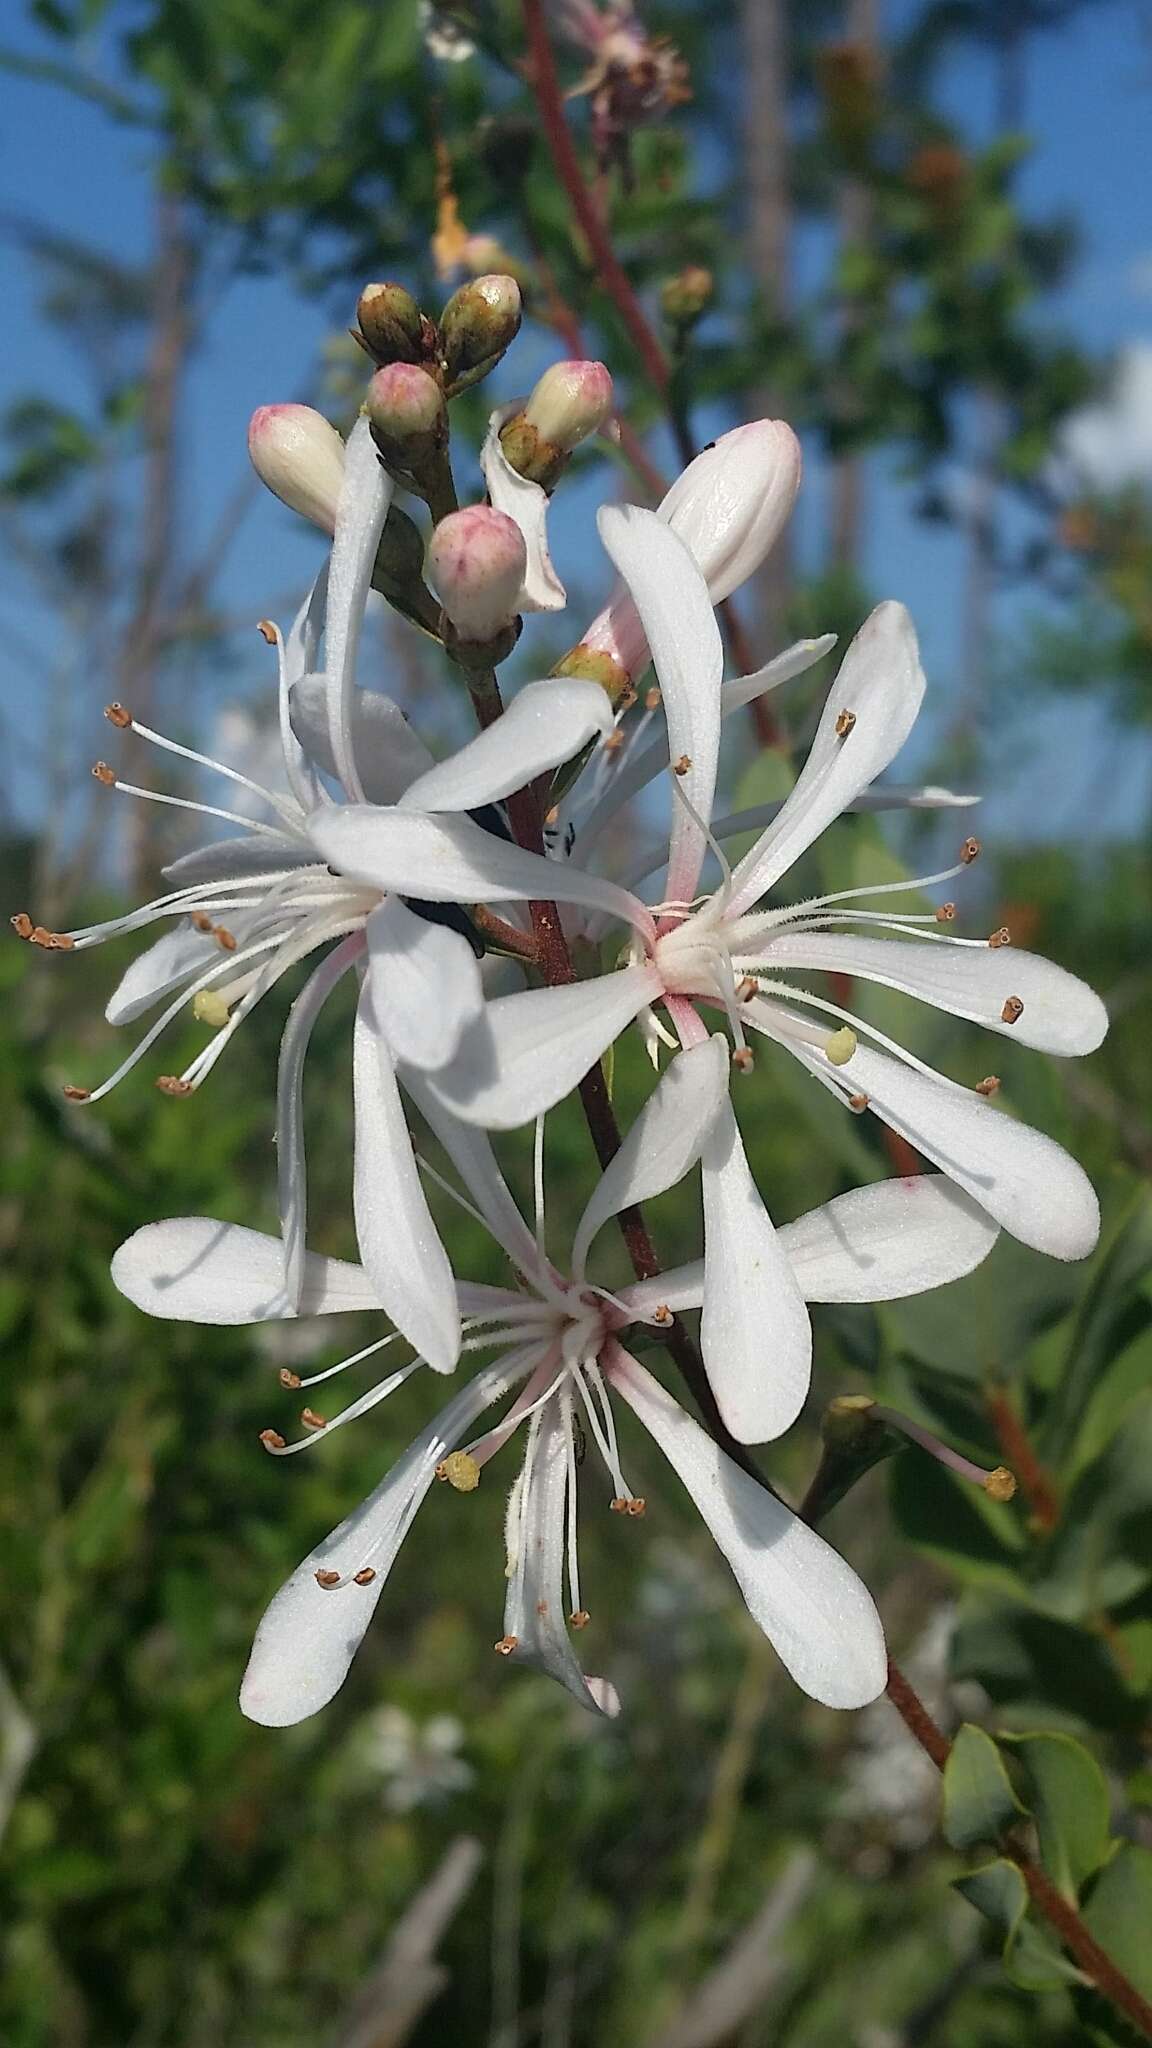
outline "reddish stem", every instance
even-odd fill
[[[1014,1474],[1038,1528],[1047,1534],[1056,1527],[1059,1517],[1059,1500],[1049,1475],[1037,1457],[1021,1421],[1003,1387],[990,1388],[988,1396],[988,1409],[998,1442]]]

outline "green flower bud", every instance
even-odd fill
[[[518,334],[522,312],[521,292],[515,280],[507,275],[489,274],[464,283],[450,298],[441,316],[440,327],[443,362],[449,384],[455,384],[464,377],[471,381],[494,366]]]
[[[371,282],[362,289],[357,305],[358,331],[370,353],[382,364],[397,362],[417,363],[426,355],[426,323],[414,299],[403,285],[393,282]]]

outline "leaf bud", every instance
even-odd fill
[[[259,407],[252,416],[248,430],[248,447],[251,461],[260,479],[282,502],[331,535],[334,530],[337,504],[343,480],[345,451],[340,434],[319,412],[303,404],[281,403]]]
[[[413,364],[395,362],[377,371],[369,384],[365,407],[375,443],[389,464],[409,471],[420,466],[432,452],[443,448],[447,439],[447,412],[443,391],[429,372]]]
[[[496,273],[480,276],[460,286],[448,301],[440,320],[441,348],[448,384],[459,387],[463,378],[472,383],[494,366],[515,338],[521,324],[522,304],[520,288],[511,276]]]
[[[369,352],[382,365],[394,362],[419,362],[426,353],[426,325],[416,301],[403,285],[389,281],[368,283],[363,289],[356,304],[359,333]]]
[[[437,525],[431,539],[428,558],[430,572],[446,616],[459,640],[480,646],[494,641],[514,624],[526,563],[524,538],[514,520],[489,506],[470,506],[448,515]]]

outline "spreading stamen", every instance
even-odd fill
[[[301,820],[298,808],[239,771],[180,743],[176,742],[141,724],[121,705],[114,703],[105,708],[105,717],[120,729],[129,731],[160,749],[204,768],[251,792],[264,802],[295,832],[299,831]]]

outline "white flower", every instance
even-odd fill
[[[328,575],[302,608],[285,648],[271,626],[279,657],[284,793],[259,788],[244,775],[164,739],[112,706],[112,719],[168,751],[214,770],[266,804],[274,824],[177,797],[159,799],[244,828],[180,858],[166,871],[174,888],[125,917],[67,934],[43,934],[40,942],[77,950],[162,921],[175,925],[129,967],[106,1008],[110,1023],[130,1023],[166,997],[171,999],[128,1057],[100,1088],[68,1093],[94,1103],[115,1086],[189,1003],[215,1034],[183,1073],[158,1083],[168,1094],[187,1095],[198,1089],[256,1002],[292,968],[319,949],[325,956],[293,1003],[282,1038],[277,1093],[278,1174],[289,1292],[298,1287],[305,1240],[306,1187],[302,1117],[303,1064],[315,1020],[334,987],[354,967],[362,979],[353,1041],[356,1130],[354,1193],[361,1248],[389,1314],[438,1370],[451,1370],[459,1351],[459,1327],[451,1269],[430,1216],[413,1160],[396,1077],[397,1060],[429,1069],[449,1057],[484,1011],[478,966],[468,939],[333,864],[314,834],[317,824],[349,806],[411,800],[432,807],[472,806],[468,791],[479,767],[486,785],[504,795],[563,760],[612,723],[605,695],[596,684],[553,680],[527,685],[495,729],[438,766],[391,698],[355,688],[356,644],[391,487],[362,420],[350,436]],[[124,785],[101,763],[101,778],[138,797],[152,794]],[[314,672],[323,621],[325,673]]]
[[[615,1695],[605,1681],[586,1678],[573,1653],[564,1617],[585,1624],[576,1539],[576,1476],[581,1444],[595,1448],[608,1476],[615,1511],[634,1517],[643,1507],[623,1471],[609,1396],[615,1395],[639,1417],[681,1477],[737,1578],[750,1611],[802,1688],[831,1705],[857,1706],[879,1694],[885,1673],[882,1637],[873,1605],[857,1578],[826,1544],[730,1460],[623,1347],[620,1335],[633,1322],[664,1327],[673,1311],[700,1304],[704,1277],[701,1261],[611,1295],[588,1280],[587,1263],[597,1232],[621,1209],[664,1192],[688,1172],[725,1097],[727,1056],[719,1035],[673,1062],[595,1189],[577,1228],[566,1273],[544,1249],[542,1135],[537,1154],[536,1230],[522,1220],[483,1134],[446,1116],[424,1083],[416,1097],[451,1156],[477,1214],[514,1264],[521,1286],[458,1285],[468,1348],[496,1354],[420,1434],[370,1497],[306,1558],[273,1601],[260,1626],[241,1699],[248,1715],[269,1725],[286,1725],[317,1711],[339,1690],[415,1512],[438,1474],[465,1495],[517,1427],[527,1433],[523,1465],[508,1506],[508,1596],[499,1650],[511,1659],[539,1664],[585,1705],[615,1711]],[[780,1231],[780,1241],[797,1289],[810,1301],[873,1301],[917,1292],[968,1272],[985,1256],[997,1233],[981,1210],[935,1175],[855,1190]],[[117,1252],[112,1273],[122,1292],[151,1315],[233,1325],[292,1316],[277,1239],[207,1218],[185,1218],[145,1227]],[[369,1271],[310,1253],[305,1262],[299,1312],[313,1316],[376,1307],[380,1299]],[[418,1359],[400,1367],[327,1422],[306,1411],[312,1434],[291,1445],[273,1431],[263,1439],[278,1455],[292,1455],[375,1406],[420,1367]],[[387,1336],[342,1363],[297,1384],[306,1391],[394,1341]],[[746,1369],[770,1378],[776,1365],[769,1328]],[[519,1389],[501,1420],[472,1436],[482,1411]]]
[[[937,919],[860,906],[895,893],[891,884],[789,905],[764,904],[795,862],[840,814],[867,795],[911,731],[925,689],[913,629],[903,606],[880,605],[849,647],[797,785],[737,867],[712,893],[697,894],[705,854],[720,849],[711,828],[722,712],[722,647],[707,588],[683,544],[658,517],[632,507],[601,514],[604,541],[630,589],[660,676],[675,794],[664,895],[655,905],[569,861],[546,860],[491,841],[467,821],[401,811],[345,812],[315,828],[331,858],[365,880],[446,901],[545,896],[604,915],[631,934],[626,964],[587,982],[499,997],[435,1083],[457,1114],[493,1128],[514,1128],[563,1098],[631,1020],[646,1016],[668,1043],[691,1047],[707,1035],[698,1008],[720,1009],[729,1022],[738,1066],[752,1064],[747,1032],[782,1046],[850,1109],[870,1108],[942,1169],[1021,1241],[1062,1259],[1085,1257],[1099,1233],[1096,1197],[1082,1169],[1049,1138],[1000,1114],[982,1091],[960,1087],[805,983],[813,970],[873,980],[1042,1050],[1075,1056],[1095,1049],[1107,1028],[1106,1012],[1090,989],[1060,968],[1005,942],[955,938]],[[705,1296],[701,1343],[727,1426],[750,1442],[778,1434],[794,1417],[807,1385],[810,1343],[807,1318],[749,1170],[732,1111],[717,1120],[704,1154]],[[782,1368],[772,1387],[750,1391],[742,1363],[764,1328],[772,1326]],[[958,867],[898,887],[918,890],[964,871]],[[662,1004],[675,1036],[651,1015]],[[763,687],[763,673],[735,690]],[[754,820],[724,821],[734,831]]]

